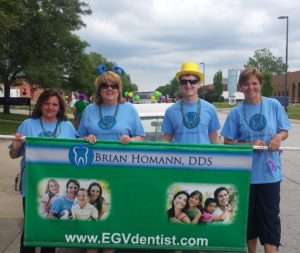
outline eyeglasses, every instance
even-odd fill
[[[114,89],[118,89],[119,88],[118,84],[112,84],[102,83],[100,87],[102,89],[108,89],[109,88]]]
[[[181,81],[180,79],[180,85],[188,85],[186,84],[190,83],[190,85],[195,85],[200,81],[198,79],[186,80],[182,79]]]

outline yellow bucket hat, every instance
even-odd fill
[[[183,63],[181,67],[181,71],[177,73],[176,74],[176,78],[178,82],[180,77],[180,76],[185,75],[194,75],[199,78],[200,81],[203,81],[203,72],[202,74],[199,70],[199,67],[197,63],[191,62],[185,62],[187,63]]]

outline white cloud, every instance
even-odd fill
[[[253,56],[255,49],[268,48],[277,57],[281,56],[285,60],[285,38],[286,20],[278,20],[279,15],[289,15],[289,70],[300,70],[300,20],[297,15],[300,7],[300,2],[289,0],[282,2],[275,2],[271,0],[255,0],[251,1],[235,0],[114,0],[107,1],[101,0],[85,0],[90,4],[93,14],[84,18],[86,28],[78,32],[79,36],[91,45],[88,50],[96,52],[124,67],[140,90],[151,90],[170,81],[179,70],[182,63],[186,61],[205,62],[206,83],[211,83],[214,75],[218,70],[223,70],[223,76],[227,76],[227,70],[231,68],[242,68],[249,57]]]

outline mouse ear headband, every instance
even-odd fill
[[[124,69],[116,65],[114,65],[111,69],[107,69],[107,68],[104,64],[97,66],[96,72],[97,76],[101,75],[106,74],[107,71],[112,71],[119,75],[120,77],[124,76],[125,72]]]

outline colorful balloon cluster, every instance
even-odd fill
[[[133,92],[129,91],[131,92],[124,92],[124,97],[127,98],[133,98],[134,101],[140,101],[140,99],[141,99],[139,95],[134,95]]]

